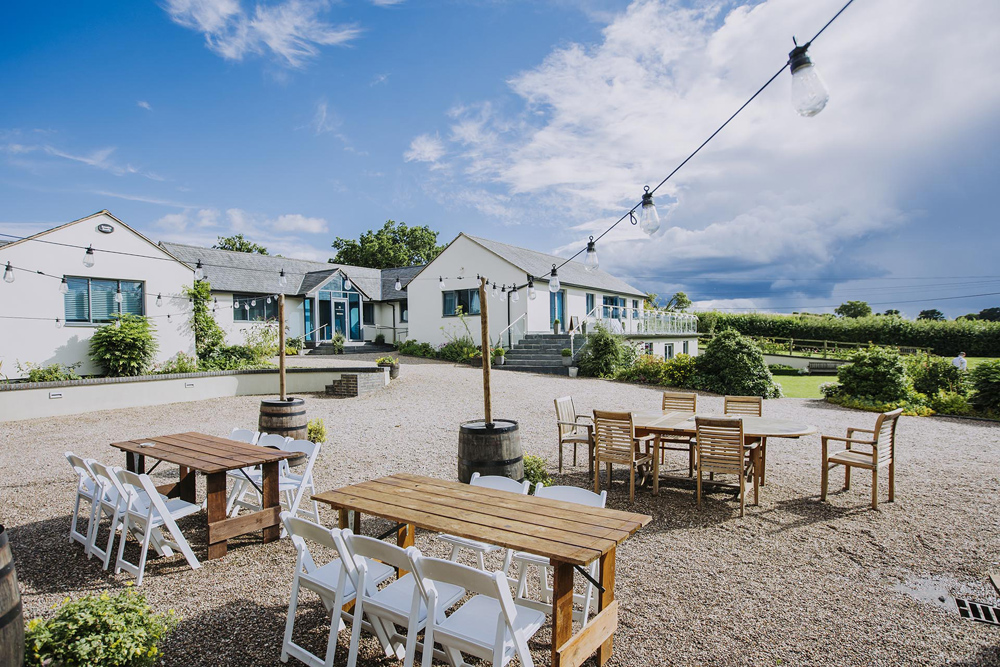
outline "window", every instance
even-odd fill
[[[408,300],[402,300],[399,307],[400,309],[400,322],[404,323],[408,322]]]
[[[645,342],[643,343],[644,349],[644,354],[647,355],[652,355],[653,353],[653,343],[651,342]]]
[[[668,360],[672,359],[674,356],[674,343],[666,343],[664,346],[664,358]]]
[[[234,309],[234,321],[263,321],[277,319],[278,315],[278,307],[277,300],[270,297],[234,294],[234,302],[239,302],[239,307]]]
[[[608,296],[604,296],[602,301],[603,311],[603,318],[621,319],[627,315],[623,310],[626,306],[626,301],[623,297]]]
[[[467,289],[463,290],[446,291],[442,293],[443,299],[443,316],[456,316],[461,308],[461,314],[472,315],[476,315],[480,314],[480,306],[479,293],[478,289]]]
[[[125,313],[139,315],[144,315],[144,286],[143,282],[67,277],[68,291],[64,296],[65,319],[67,323],[103,323],[111,321],[111,315]],[[120,304],[116,301],[115,296],[120,289],[122,297]]]
[[[363,324],[368,325],[375,325],[375,314],[374,303],[370,302],[364,302],[363,305]]]
[[[638,319],[639,317],[639,302],[638,300],[634,300],[632,301],[633,307],[633,315],[632,315],[634,319]]]
[[[682,353],[686,355],[690,354],[689,353],[689,341],[683,341],[682,344]]]
[[[589,317],[594,310],[595,306],[595,295],[592,293],[586,293],[586,313]]]

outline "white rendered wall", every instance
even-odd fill
[[[212,290],[212,296],[219,301],[214,316],[217,322],[223,330],[226,336],[226,345],[243,345],[246,341],[245,332],[264,323],[259,321],[238,321],[234,319],[233,292],[219,292]],[[286,296],[285,301],[286,336],[290,338],[302,336],[305,332],[304,327],[304,299],[300,297]],[[240,307],[244,308],[241,301]]]
[[[139,281],[145,284],[145,314],[152,317],[159,348],[156,361],[163,361],[179,353],[194,354],[194,341],[190,326],[190,307],[186,298],[168,296],[182,293],[182,289],[193,284],[193,270],[170,258],[157,247],[118,223],[113,217],[100,214],[41,236],[41,240],[95,248],[95,265],[90,269],[83,265],[84,250],[28,240],[0,248],[0,263],[53,275]],[[0,314],[44,320],[5,320],[0,337],[0,375],[19,379],[16,363],[30,362],[43,365],[82,363],[79,374],[96,374],[101,371],[89,360],[89,341],[98,324],[71,324],[56,329],[55,319],[65,320],[64,297],[59,291],[59,280],[15,270],[15,281],[11,283],[0,282]],[[102,253],[102,249],[163,258],[157,259]],[[109,224],[115,230],[108,235],[97,231],[98,224]],[[156,306],[155,295],[164,294],[162,306]],[[173,315],[169,323],[164,316],[169,313]]]

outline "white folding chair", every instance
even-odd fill
[[[234,479],[234,485],[227,498],[227,516],[235,516],[239,511],[238,507],[251,508],[259,508],[261,503],[257,489],[252,484],[256,484],[259,489],[261,484],[262,474],[260,466],[253,466],[227,472],[227,476]],[[287,442],[292,442],[291,438],[275,434],[259,433],[254,433],[254,440],[250,444],[278,449],[283,449]],[[246,504],[246,496],[251,493],[257,497],[257,504]],[[283,474],[288,471],[287,461],[279,461],[279,471]],[[234,429],[231,435],[239,431],[244,434],[250,432],[242,429]],[[318,507],[316,514],[318,522]]]
[[[292,516],[300,515],[300,505],[308,492],[311,497],[315,492],[313,481],[313,469],[321,448],[321,444],[303,440],[289,440],[281,444],[282,451],[305,454],[308,459],[302,474],[293,474],[287,464],[283,470],[279,467],[279,492],[283,506]],[[233,501],[234,514],[241,508],[256,510],[261,508],[260,496],[248,481],[249,479],[260,488],[263,482],[263,475],[261,469],[255,469],[248,472],[243,481],[245,487],[239,498]],[[316,523],[320,522],[317,502],[312,500],[312,511],[304,510],[301,513]],[[245,500],[246,494],[253,488],[254,500]],[[283,529],[282,538],[286,534]]]
[[[201,511],[200,505],[175,498],[164,500],[157,491],[153,482],[149,476],[118,468],[113,470],[125,492],[123,519],[123,534],[119,544],[115,568],[115,574],[124,569],[137,577],[137,586],[142,584],[149,545],[158,528],[166,529],[172,539],[161,538],[165,545],[182,553],[192,569],[200,569],[200,564],[183,534],[176,523],[177,519]],[[125,559],[124,551],[129,531],[142,543],[139,562],[134,564]]]
[[[486,571],[485,554],[500,551],[501,547],[469,539],[447,534],[440,534],[438,538],[453,546],[448,560],[457,561],[461,549],[469,549],[476,554],[478,565],[480,570]],[[477,472],[472,475],[469,486],[505,491],[522,495],[527,495],[530,487],[530,481],[519,482],[502,476],[482,476]],[[514,553],[511,549],[507,549],[503,561],[502,571],[506,573]]]
[[[343,529],[337,538],[342,561],[353,561],[355,567],[347,570],[358,592],[355,602],[348,667],[355,667],[357,662],[361,629],[367,629],[375,634],[387,656],[404,660],[404,667],[413,667],[417,645],[416,636],[425,626],[427,615],[423,596],[416,588],[416,579],[411,572],[380,589],[370,579],[368,563],[378,562],[405,570],[410,569],[411,558],[420,556],[415,548],[412,556],[399,547],[368,537],[356,535],[348,529]],[[438,613],[443,613],[465,595],[465,589],[452,584],[438,583]],[[405,637],[396,632],[396,625],[408,628]]]
[[[90,534],[93,530],[94,524],[92,519],[94,502],[97,487],[97,483],[89,463],[69,450],[64,454],[77,475],[75,501],[71,521],[69,542],[78,541],[86,547],[89,543]],[[90,506],[87,534],[81,533],[77,528],[80,516],[80,509],[83,501],[87,502]]]
[[[232,429],[228,437],[231,440],[252,444],[257,444],[260,433],[250,430],[236,427]]]
[[[418,590],[426,593],[425,602],[428,614],[424,635],[424,646],[431,647],[436,642],[442,646],[450,664],[456,666],[466,666],[462,653],[469,654],[488,661],[495,667],[502,667],[517,655],[523,667],[534,667],[527,641],[545,624],[545,613],[514,602],[505,572],[485,572],[457,563],[440,559],[416,556],[411,558],[411,568],[422,583]],[[456,585],[477,594],[449,615],[439,612],[442,582]],[[422,667],[431,667],[433,652],[427,649],[423,652]]]
[[[356,568],[353,560],[335,559],[321,566],[316,565],[310,552],[310,544],[333,550],[338,550],[336,542],[340,529],[328,529],[316,523],[293,517],[287,512],[281,512],[281,519],[297,551],[297,557],[292,582],[290,599],[280,658],[283,663],[291,656],[312,667],[332,667],[335,658],[338,633],[346,627],[345,620],[351,620],[353,616],[342,611],[343,605],[355,599],[356,589],[344,567]],[[331,626],[325,659],[311,653],[303,647],[293,642],[293,631],[300,589],[304,589],[317,593],[331,617]],[[376,586],[392,577],[395,573],[392,567],[373,561],[367,563],[369,580]]]
[[[518,569],[516,596],[517,602],[526,601],[533,602],[527,595],[528,576],[531,568],[537,568],[539,578],[540,602],[550,603],[553,591],[548,582],[548,574],[551,569],[549,558],[525,552],[516,552],[513,557]],[[605,490],[598,494],[586,489],[570,486],[556,486],[546,487],[539,482],[535,488],[535,497],[571,502],[591,507],[602,508],[606,507],[607,491]],[[597,599],[594,593],[594,584],[588,581],[583,594],[574,594],[574,602],[582,606],[582,611],[574,610],[574,618],[584,626],[588,623],[590,610],[597,611]],[[598,572],[598,563],[595,559],[588,567],[589,574],[596,579]]]

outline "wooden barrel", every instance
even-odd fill
[[[24,659],[24,630],[22,608],[15,567],[7,533],[3,525],[0,525],[0,666],[22,667]]]
[[[458,450],[458,477],[461,482],[468,483],[473,473],[478,471],[482,476],[491,475],[503,476],[519,481],[524,480],[523,452],[521,444],[518,423],[512,420],[497,420],[488,425],[482,420],[461,423]]]
[[[262,433],[269,433],[303,440],[307,439],[307,421],[306,410],[303,399],[289,397],[284,400],[276,399],[265,399],[261,400],[258,429]],[[288,460],[289,465],[300,465],[306,461],[305,455]]]

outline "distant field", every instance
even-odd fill
[[[822,383],[836,381],[836,376],[775,376],[775,380],[782,385],[784,396],[792,398],[823,398],[818,389]],[[997,359],[986,357],[967,357],[969,371],[980,363]]]

